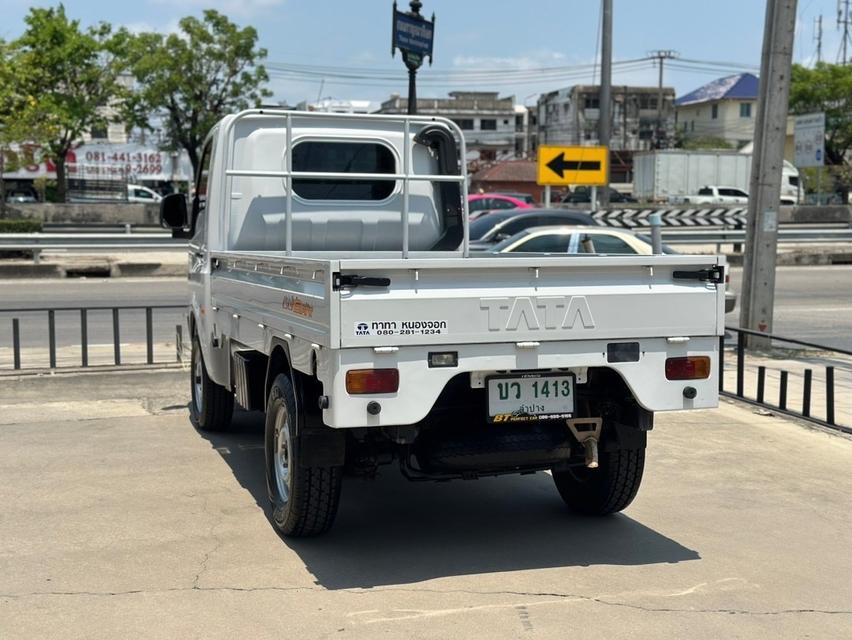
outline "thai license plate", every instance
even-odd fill
[[[574,414],[575,380],[572,374],[530,374],[519,376],[500,376],[490,377],[487,381],[489,422],[521,422],[535,420],[569,418]]]

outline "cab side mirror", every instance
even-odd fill
[[[184,229],[189,226],[186,198],[184,194],[180,193],[174,193],[165,196],[160,202],[160,223],[163,228],[179,231]]]

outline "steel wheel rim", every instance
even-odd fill
[[[195,410],[199,413],[201,412],[203,397],[203,363],[199,349],[196,349],[195,355],[195,359],[193,367],[193,383]]]
[[[290,477],[289,462],[291,446],[289,430],[289,422],[286,410],[283,406],[278,409],[275,420],[274,433],[274,445],[273,449],[274,461],[273,465],[276,484],[279,494],[283,502],[288,502],[290,490]]]

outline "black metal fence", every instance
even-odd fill
[[[738,399],[827,427],[852,434],[852,415],[839,415],[836,399],[836,372],[848,373],[852,381],[852,351],[827,346],[814,343],[736,327],[726,327],[727,332],[736,335],[734,376],[735,390],[730,392],[726,387],[726,337],[720,338],[719,378],[719,390],[721,395]],[[798,349],[785,349],[766,352],[746,349],[746,336],[753,336],[777,343],[814,350],[809,352]],[[794,398],[791,387],[794,379],[801,384],[801,398]],[[768,389],[768,373],[778,376],[777,389]],[[814,371],[823,374],[815,385]],[[756,369],[748,366],[750,361],[758,361]],[[754,389],[754,394],[747,393],[746,386]],[[846,412],[852,413],[852,408]]]
[[[184,312],[186,305],[134,305],[126,306],[63,307],[0,309],[0,318],[10,319],[9,348],[1,348],[0,370],[51,369],[86,367],[101,365],[115,366],[144,364],[150,365],[180,362],[183,358]],[[127,337],[135,348],[144,344],[144,358],[140,354],[131,361],[122,354],[122,336]],[[174,350],[168,359],[162,359],[162,343],[155,339],[169,331],[169,341],[173,330]],[[105,363],[100,356],[96,364],[90,357],[93,345],[97,345],[99,353],[111,342],[111,351]],[[42,353],[46,347],[46,357],[36,357],[35,353]],[[155,353],[155,346],[159,347],[160,354]],[[58,354],[64,354],[61,363]],[[76,348],[81,350],[77,359]]]

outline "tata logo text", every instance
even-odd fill
[[[490,331],[509,330],[572,329],[576,328],[595,329],[595,322],[585,296],[545,296],[543,297],[485,298],[480,300],[480,308],[488,313],[488,327]]]

